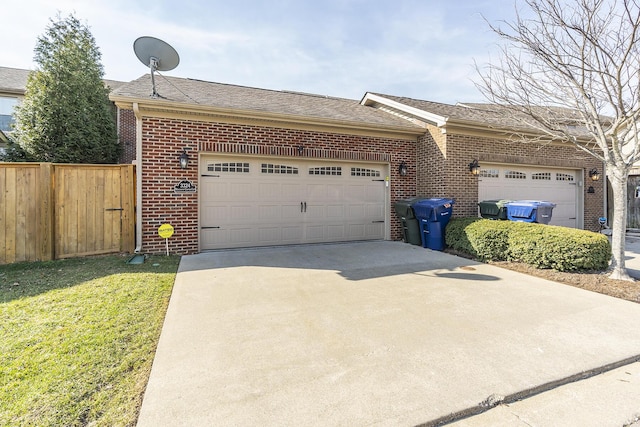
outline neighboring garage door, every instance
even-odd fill
[[[498,199],[525,200],[537,200],[548,201],[556,204],[550,224],[576,228],[581,226],[578,213],[578,176],[576,170],[569,170],[538,167],[528,167],[517,165],[496,165],[482,163],[479,178],[479,201]]]
[[[202,250],[307,243],[381,239],[385,237],[386,164],[360,164],[341,162],[322,162],[294,159],[211,157],[202,156],[200,164],[200,245]]]

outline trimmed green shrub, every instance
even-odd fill
[[[502,260],[522,262],[541,268],[548,268],[560,271],[593,270],[606,270],[611,256],[611,248],[607,237],[601,234],[583,230],[532,223],[490,220],[477,218],[453,218],[447,226],[445,236],[446,245],[455,250],[472,255],[480,260]]]
[[[479,218],[452,218],[445,228],[445,242],[446,246],[457,251],[472,255],[477,258],[477,254],[467,235],[467,230],[471,225],[480,220]]]
[[[446,245],[453,249],[470,254],[479,259],[484,261],[493,260],[504,260],[507,252],[510,232],[513,223],[509,221],[502,221],[486,220],[478,218],[456,218],[451,220],[446,229],[445,238]]]
[[[510,234],[508,260],[519,261],[532,265],[538,268],[549,268],[561,271],[590,270],[606,270],[611,256],[611,248],[607,237],[601,234],[588,231],[556,226],[545,226],[534,223],[520,223],[517,233]]]

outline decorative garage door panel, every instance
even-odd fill
[[[385,165],[364,165],[358,164],[248,158],[231,160],[226,157],[203,157],[201,161],[200,198],[201,250],[211,249],[357,240],[383,239],[385,234]]]
[[[570,170],[522,166],[516,165],[495,165],[482,163],[479,178],[479,201],[498,199],[523,200],[537,200],[548,201],[556,204],[550,224],[576,228],[581,225],[578,219],[578,175],[576,170]]]

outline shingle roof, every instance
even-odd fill
[[[20,94],[24,94],[26,87],[28,77],[32,70],[21,69],[6,67],[0,67],[0,91],[9,92]],[[124,84],[124,82],[112,80],[103,80],[104,84],[113,90],[118,87]]]
[[[460,104],[454,105],[441,103],[383,94],[374,94],[376,95],[433,114],[443,117],[446,121],[471,122],[484,125],[490,125],[503,127],[515,124],[505,112],[499,106],[488,104]]]
[[[0,91],[20,93],[24,93],[26,86],[27,80],[30,70],[19,69],[6,67],[0,67]]]
[[[407,129],[416,132],[421,131],[420,127],[408,121],[377,109],[362,105],[356,100],[296,92],[270,90],[184,78],[180,78],[156,75],[155,79],[158,102],[170,102],[244,111],[253,111],[278,115],[353,123],[361,123]],[[150,75],[145,75],[112,91],[112,98],[130,98],[151,100],[152,85]]]
[[[537,132],[538,128],[528,116],[518,113],[517,109],[504,107],[496,104],[478,103],[461,103],[453,105],[382,94],[373,94],[441,117],[446,121],[478,125],[482,127],[505,131],[524,131]],[[558,123],[558,128],[563,127],[568,132],[577,136],[590,136],[586,128],[580,125],[580,118],[576,111],[565,108],[555,107],[540,107],[538,113],[552,118],[553,121]],[[604,116],[601,120],[607,120]]]
[[[127,83],[125,82],[113,80],[109,80],[105,79],[103,81],[105,85],[111,89],[111,91],[113,91],[123,85]]]

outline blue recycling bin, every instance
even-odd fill
[[[454,200],[446,198],[432,198],[428,199],[422,199],[415,202],[412,207],[419,224],[422,243],[422,247],[442,251],[445,245],[444,232],[445,228],[451,217],[453,208]]]
[[[552,213],[553,209],[556,205],[550,202],[545,201],[525,200],[518,200],[506,204],[507,210],[507,216],[510,221],[531,222],[535,222],[543,224],[548,224],[552,217]]]

